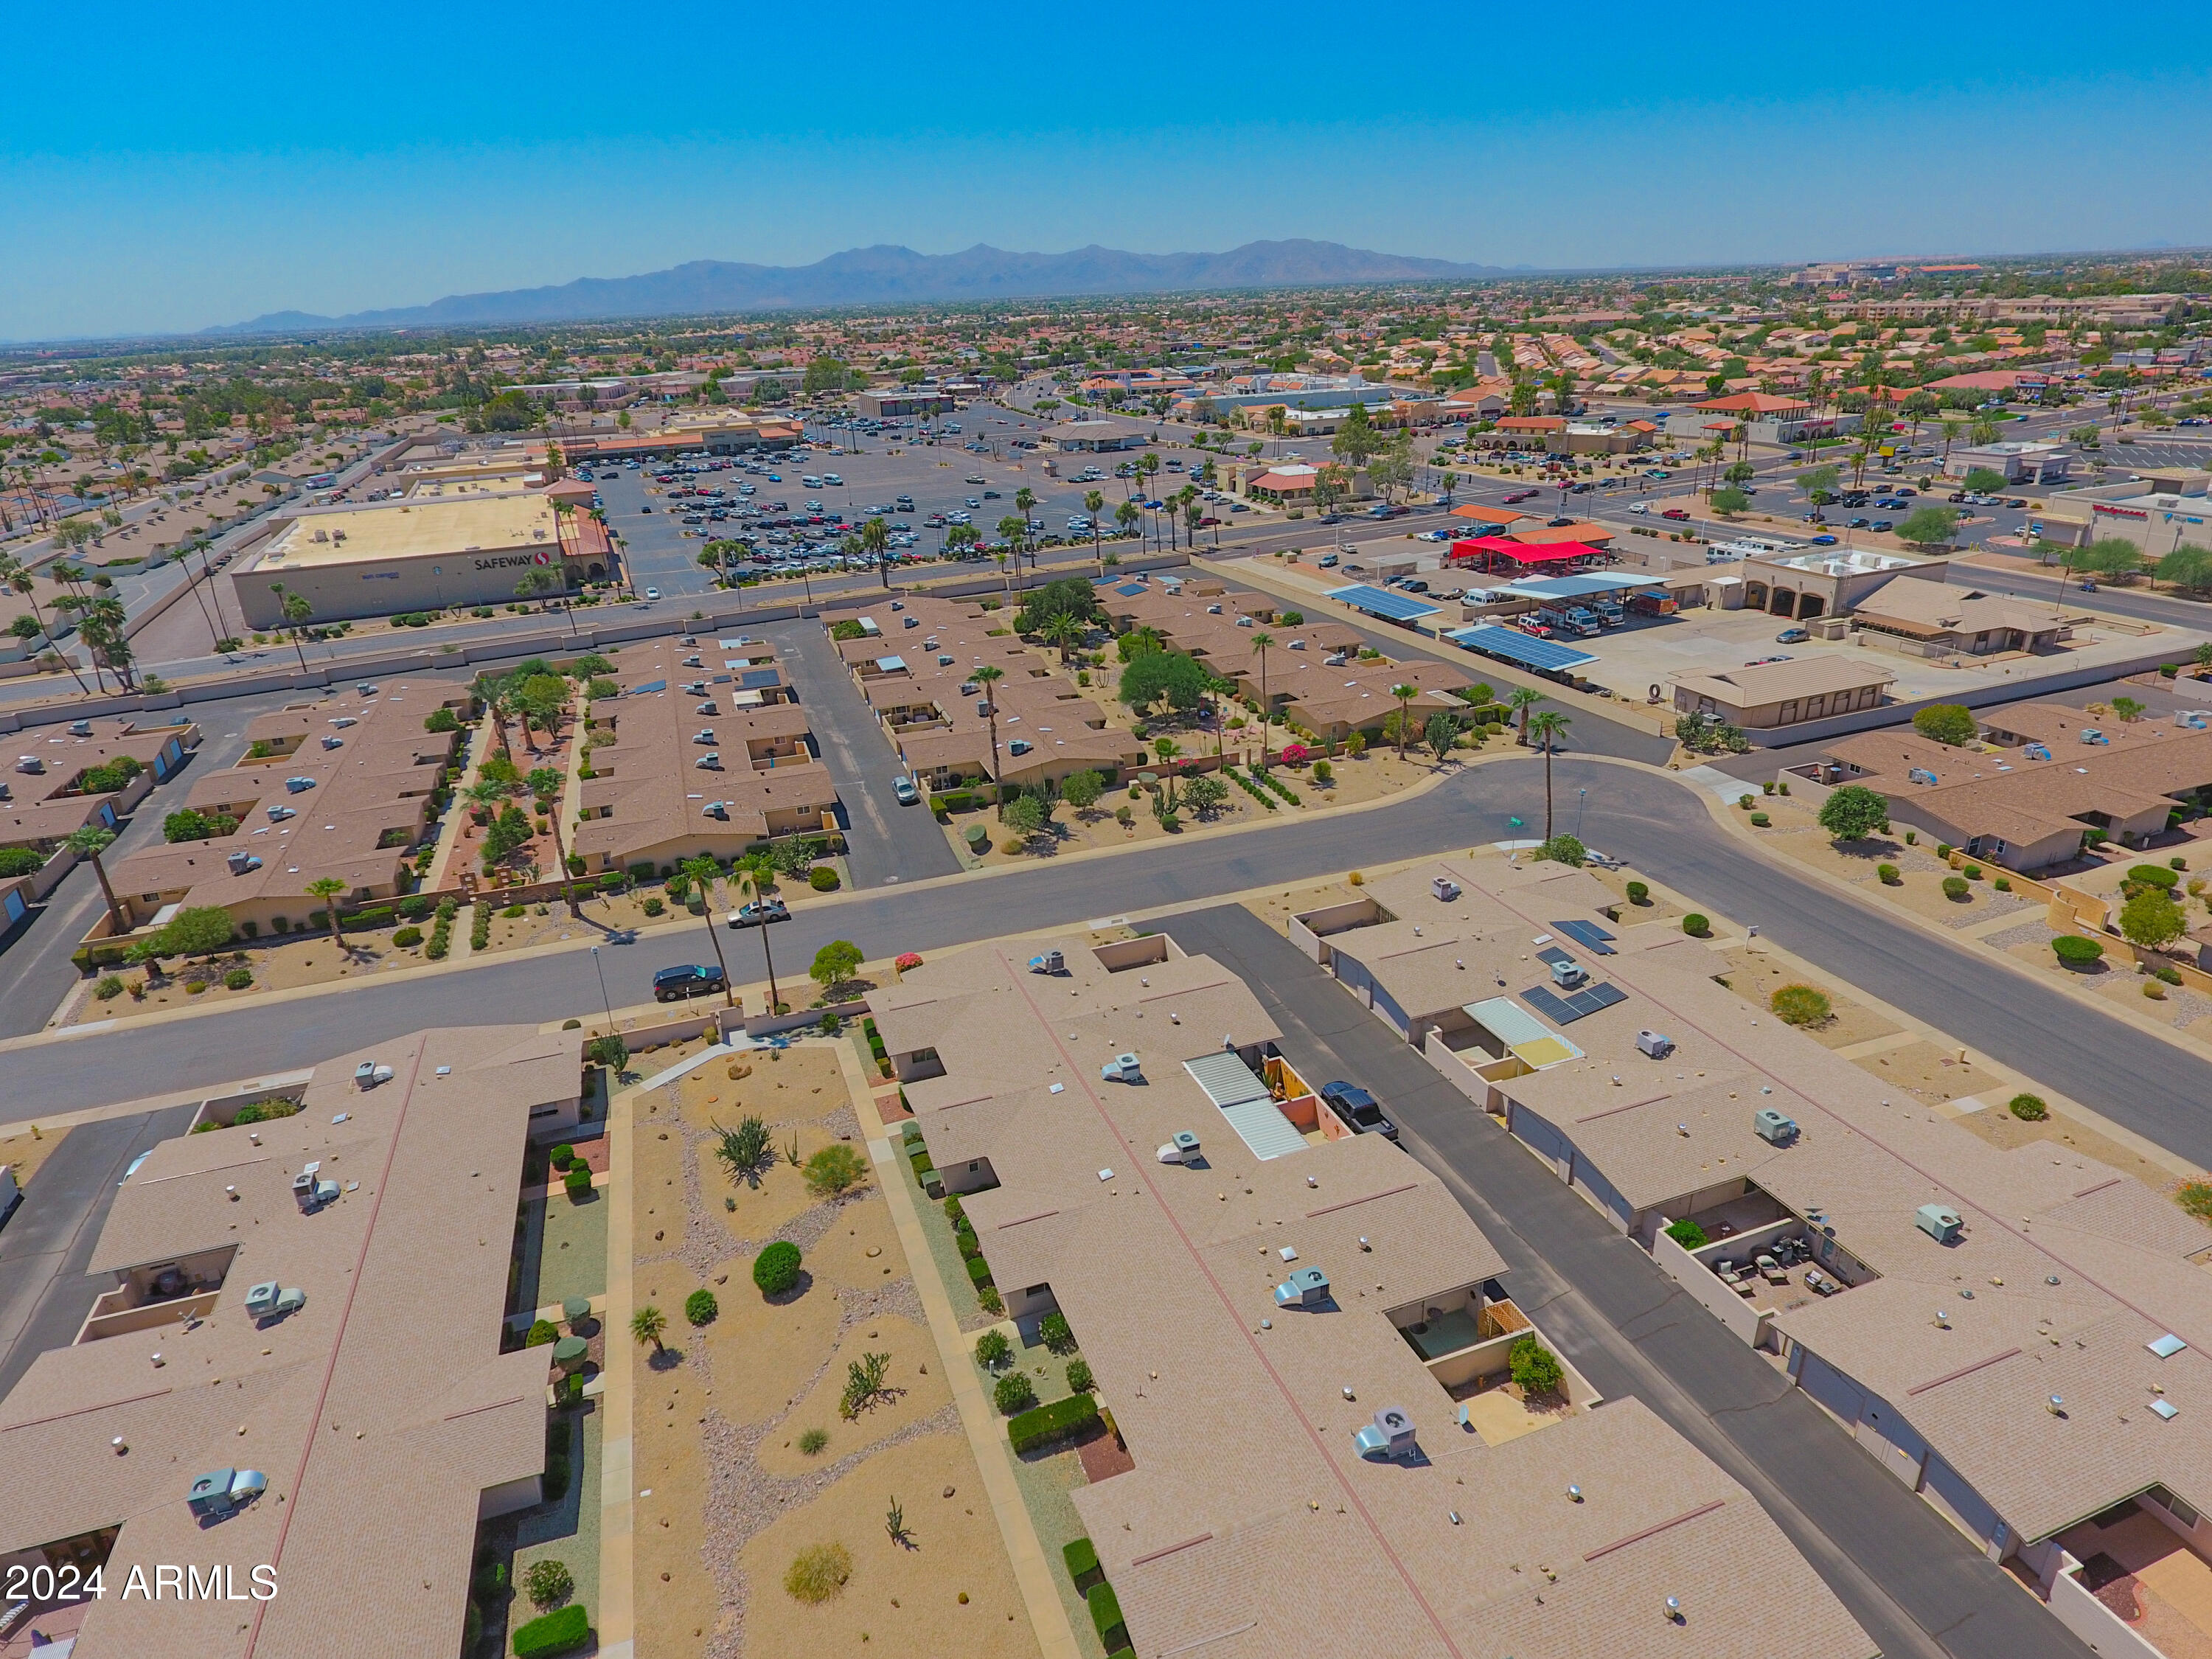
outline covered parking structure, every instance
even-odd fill
[[[1516,570],[1545,568],[1570,570],[1582,564],[1601,562],[1612,558],[1605,550],[1576,540],[1548,543],[1525,542],[1506,536],[1486,536],[1453,541],[1444,561],[1449,565],[1469,565],[1488,573],[1508,568]]]
[[[1504,592],[1546,604],[1572,604],[1600,597],[1629,598],[1644,592],[1665,592],[1666,579],[1661,575],[1617,571],[1577,573],[1522,579],[1505,584]]]
[[[1442,637],[1464,649],[1499,659],[1541,673],[1566,677],[1599,661],[1599,658],[1574,646],[1532,635],[1516,627],[1484,623],[1445,633]]]
[[[1328,592],[1328,598],[1365,614],[1410,629],[1422,618],[1439,614],[1439,607],[1420,602],[1412,596],[1364,584],[1357,584]]]

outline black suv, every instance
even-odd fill
[[[1325,1085],[1320,1091],[1321,1097],[1346,1125],[1359,1133],[1379,1133],[1395,1143],[1399,1138],[1398,1127],[1385,1116],[1378,1103],[1366,1090],[1340,1079]]]
[[[656,1000],[665,1002],[687,999],[699,994],[719,994],[725,989],[725,976],[720,966],[688,964],[665,968],[656,972],[653,977],[653,990]]]

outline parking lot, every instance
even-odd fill
[[[799,562],[823,577],[842,574],[838,543],[878,508],[896,535],[905,526],[911,555],[940,554],[951,523],[967,521],[990,541],[1001,518],[1017,515],[1016,492],[1026,487],[1037,497],[1030,516],[1045,536],[1069,536],[1069,520],[1085,514],[1085,495],[1094,489],[1107,497],[1100,528],[1111,533],[1113,508],[1129,495],[1129,486],[1110,476],[1123,455],[1061,455],[1014,447],[1050,423],[1041,417],[978,404],[947,418],[962,429],[925,442],[910,432],[854,436],[844,430],[810,426],[811,447],[779,456],[718,458],[714,470],[660,484],[653,476],[665,466],[590,468],[612,530],[625,541],[632,581],[639,592],[655,586],[668,599],[708,592],[714,574],[697,562],[709,538],[744,539],[795,573]],[[1180,487],[1181,473],[1164,466],[1152,487],[1162,493]],[[760,520],[817,516],[830,522],[764,528]],[[721,498],[673,497],[669,489],[692,487],[724,491]],[[1090,543],[1078,532],[1063,562],[1089,557]],[[1163,461],[1196,465],[1196,453],[1162,447]],[[1096,483],[1074,480],[1088,465],[1108,475]],[[696,526],[682,522],[688,512],[702,519]],[[1047,473],[1048,459],[1057,464],[1058,478]]]

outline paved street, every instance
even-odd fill
[[[1283,1030],[1285,1053],[1308,1079],[1348,1079],[1376,1091],[1401,1127],[1406,1146],[1443,1176],[1511,1267],[1507,1290],[1608,1400],[1634,1395],[1749,1487],[1890,1659],[1948,1652],[1962,1659],[2081,1658],[2087,1650],[1935,1512],[1874,1462],[1768,1363],[1730,1334],[1577,1194],[1559,1181],[1319,967],[1246,908],[1223,907],[1177,916],[1167,930],[1185,950],[1207,954],[1239,974]]]
[[[191,1107],[181,1105],[156,1112],[89,1122],[74,1127],[35,1176],[12,1218],[0,1230],[0,1397],[3,1397],[40,1352],[70,1343],[97,1296],[115,1286],[112,1274],[89,1278],[85,1271],[117,1188],[132,1158],[161,1140],[182,1133],[191,1119]]]
[[[1588,788],[1584,838],[1845,979],[1929,1018],[1948,1032],[2200,1164],[2212,1164],[2212,1065],[2033,980],[1991,969],[1964,948],[1759,857],[1713,823],[1692,791],[1664,775],[1568,758],[1554,763],[1562,828],[1572,830],[1577,789]],[[1534,761],[1470,769],[1439,787],[1364,811],[1162,844],[1141,851],[879,892],[805,911],[775,931],[775,950],[787,974],[835,937],[854,940],[872,957],[935,950],[1008,931],[1072,925],[1540,831],[1544,769]],[[343,994],[207,1015],[161,1025],[121,1024],[95,1036],[106,1095],[130,1098],[309,1063],[377,1037],[453,1022],[538,1021],[601,1006],[592,957],[577,951],[355,986]],[[29,1045],[6,1056],[9,1100],[26,1115],[82,1106],[87,1050],[69,1041]],[[647,1002],[654,969],[703,957],[704,937],[677,929],[602,948],[608,994],[617,1007]],[[733,975],[756,978],[749,939],[732,952]],[[2130,1054],[2124,1074],[2103,1057]]]

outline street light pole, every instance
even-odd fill
[[[615,1036],[615,1021],[604,975],[604,968],[601,960],[599,945],[594,945],[590,947],[590,953],[600,982],[608,1024],[608,1036]]]

